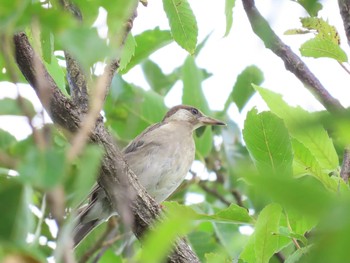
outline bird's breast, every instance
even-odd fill
[[[187,174],[194,159],[195,153],[195,144],[191,133],[187,136],[183,136],[177,139],[176,135],[165,138],[159,137],[158,140],[153,141],[152,145],[144,147],[142,157],[136,159],[132,158],[126,158],[131,168],[138,177],[140,182],[146,189],[151,196],[159,203],[163,201],[174,192],[184,179]],[[168,143],[162,143],[162,139],[166,139]]]

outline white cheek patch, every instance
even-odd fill
[[[174,120],[179,120],[184,121],[192,119],[192,115],[191,114],[188,110],[182,109],[179,110],[171,116],[170,117],[169,119]]]

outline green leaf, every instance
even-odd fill
[[[101,3],[107,12],[108,37],[112,46],[119,47],[123,40],[123,38],[127,21],[134,15],[133,12],[135,12],[138,2],[137,0],[128,0],[130,1],[118,0],[112,1],[106,0],[102,0]],[[86,5],[87,4],[83,2],[82,5]]]
[[[58,60],[55,55],[52,54],[51,63],[49,63],[45,62],[45,66],[47,70],[59,88],[65,96],[70,97],[66,89],[65,75],[63,70],[60,65],[59,66]]]
[[[73,196],[72,207],[76,207],[87,195],[96,181],[98,176],[101,160],[103,155],[103,151],[100,147],[92,145],[88,145],[85,149],[83,153],[79,158],[77,165],[77,170],[78,170],[75,174],[74,182],[73,184],[74,188],[72,190]]]
[[[153,53],[163,47],[171,43],[173,40],[169,31],[165,30],[161,30],[158,28],[151,30],[145,31],[139,35],[135,36],[136,47],[134,55],[124,69],[119,71],[120,74],[124,74],[128,72],[133,67],[149,57]]]
[[[112,82],[110,95],[107,99],[105,106],[107,122],[107,125],[110,125],[120,138],[126,141],[133,139],[147,127],[150,125],[161,121],[166,113],[167,109],[164,103],[164,98],[152,90],[146,91],[138,87],[136,87],[127,83],[118,76],[115,76]]]
[[[339,164],[338,156],[333,144],[326,131],[320,124],[306,125],[304,124],[314,123],[314,118],[312,114],[299,107],[295,108],[290,106],[285,102],[283,101],[282,96],[266,89],[257,86],[253,86],[259,93],[267,104],[272,112],[283,119],[289,131],[290,135],[305,145],[315,157],[318,162],[321,166],[321,168],[330,171],[336,170]]]
[[[146,79],[152,89],[159,94],[163,96],[165,96],[171,88],[180,77],[180,75],[178,71],[174,71],[174,72],[168,75],[164,74],[159,66],[151,60],[147,59],[141,65]]]
[[[208,263],[228,263],[232,262],[232,259],[231,259],[224,255],[220,254],[212,253],[210,253],[205,255],[206,261]]]
[[[187,0],[163,0],[163,7],[165,11],[168,18],[171,30],[173,36],[175,41],[183,48],[189,52],[190,54],[194,54],[197,42],[198,30],[197,23],[195,17],[191,8]]]
[[[248,112],[246,120],[244,124],[243,136],[247,146],[247,148],[257,168],[261,174],[270,174],[280,176],[288,176],[292,175],[292,160],[293,160],[291,143],[288,131],[283,121],[271,112],[263,112],[258,114],[256,109],[253,109]]]
[[[119,71],[123,71],[127,66],[133,56],[134,56],[135,52],[136,44],[135,39],[131,33],[129,33],[125,41],[122,51],[120,59]]]
[[[303,56],[307,57],[311,57],[318,58],[325,57],[332,58],[340,62],[347,62],[348,60],[346,53],[340,48],[340,46],[327,39],[315,38],[313,38],[304,43],[300,48],[300,51]]]
[[[226,25],[225,38],[229,34],[232,27],[233,21],[233,9],[235,5],[235,0],[225,0],[225,11],[226,21]]]
[[[201,85],[203,78],[203,74],[201,70],[197,66],[193,57],[188,56],[182,68],[183,91],[182,102],[184,104],[191,105],[199,109],[206,114],[210,115],[210,110],[201,87]],[[205,136],[197,137],[196,140],[196,148],[197,154],[202,158],[206,157],[210,152],[213,144],[212,139],[212,133],[211,129],[206,129]]]
[[[31,214],[29,211],[29,207],[28,200],[30,200],[30,190],[28,187],[18,183],[16,180],[0,177],[0,196],[1,200],[3,200],[0,204],[1,211],[6,211],[0,218],[0,243],[6,243],[13,242],[19,245],[25,245],[26,241],[27,235],[31,229],[32,225],[32,221]]]
[[[241,207],[235,204],[231,204],[229,207],[219,211],[214,214],[210,215],[206,214],[198,213],[190,207],[182,205],[176,202],[163,202],[166,211],[170,211],[174,213],[179,213],[179,214],[183,213],[187,215],[191,216],[192,219],[201,220],[208,220],[213,222],[230,223],[252,223],[253,219],[249,215],[247,209]]]
[[[208,105],[206,99],[202,90],[201,84],[203,80],[203,74],[201,70],[197,66],[193,57],[188,56],[182,68],[183,91],[182,102],[189,105],[196,107],[206,114],[210,114],[209,106]]]
[[[293,172],[295,176],[311,175],[320,180],[327,189],[334,191],[338,191],[338,184],[336,181],[329,177],[327,171],[323,170],[318,162],[315,157],[306,146],[297,140],[293,138],[292,143],[294,155],[293,164]]]
[[[46,63],[51,64],[51,59],[53,55],[54,47],[54,41],[52,33],[46,28],[43,28],[40,33],[40,41],[41,45],[42,53],[43,58]]]
[[[53,148],[54,149],[48,149],[44,152],[32,147],[33,148],[27,151],[25,156],[19,167],[19,179],[23,182],[42,189],[51,189],[63,180],[66,164],[65,158],[65,154],[62,150]]]
[[[107,45],[106,40],[101,39],[98,35],[96,28],[89,28],[81,27],[79,28],[74,28],[63,31],[58,35],[57,39],[61,45],[63,47],[71,53],[80,63],[86,72],[89,72],[90,67],[92,67],[94,63],[102,61],[107,57],[111,56],[112,52],[111,48]]]
[[[337,45],[341,44],[340,43],[340,38],[338,33],[335,27],[330,25],[326,20],[325,22],[322,18],[312,17],[307,17],[305,18],[301,18],[300,20],[302,24],[303,27],[309,30],[316,30],[317,32],[316,38],[327,40],[331,41],[332,42]]]
[[[5,150],[11,146],[12,145],[16,143],[17,143],[17,141],[15,137],[13,135],[6,131],[2,129],[0,129],[0,148],[1,150]]]
[[[244,177],[255,192],[255,194],[259,194],[259,198],[265,200],[268,198],[273,201],[282,205],[286,209],[290,209],[308,217],[316,218],[326,214],[329,208],[334,204],[335,198],[329,191],[326,191],[322,184],[313,177],[304,177],[297,179],[292,177],[280,176],[276,176],[265,174],[264,176],[251,174],[245,174]]]
[[[306,11],[308,12],[310,16],[315,17],[319,14],[318,13],[322,8],[322,4],[319,3],[319,0],[297,0],[296,2],[298,3],[305,8]]]
[[[185,235],[190,229],[193,214],[192,211],[180,208],[180,210],[176,209],[171,210],[167,208],[167,213],[165,218],[155,224],[154,228],[147,233],[144,238],[143,242],[143,248],[140,254],[137,255],[138,262],[163,262],[168,253],[170,252],[173,246],[174,241],[179,237]]]
[[[2,98],[4,99],[0,99],[0,115],[18,115],[23,116],[24,114],[19,105],[19,103],[17,100],[8,98]],[[22,97],[23,105],[28,113],[32,116],[36,115],[35,114],[35,111],[32,102]]]
[[[246,104],[255,92],[254,87],[253,89],[252,84],[260,85],[263,82],[264,78],[262,71],[257,67],[253,65],[249,66],[242,71],[237,78],[236,82],[234,86],[231,94],[225,105],[225,109],[227,109],[231,100],[236,103],[237,107],[241,111]]]
[[[298,249],[291,255],[287,258],[286,257],[285,263],[295,263],[300,262],[300,260],[305,254],[309,253],[310,249],[314,246],[312,243],[311,245],[304,247],[302,247]]]
[[[213,252],[215,252],[218,248],[219,250],[219,245],[213,234],[213,233],[202,231],[195,231],[197,232],[192,232],[188,234],[187,238],[189,239],[191,246],[191,247],[199,258],[201,262],[205,262],[205,257],[206,253]]]
[[[215,231],[216,236],[219,242],[218,243],[222,245],[225,249],[226,253],[231,257],[233,258],[237,258],[243,249],[249,237],[245,235],[240,234],[238,226],[236,225],[224,223],[220,223],[214,222],[216,223],[213,223]]]
[[[280,205],[276,204],[270,204],[263,209],[260,214],[257,220],[255,227],[255,232],[250,238],[245,248],[241,254],[240,258],[248,262],[264,263],[265,262],[267,263],[280,246],[280,242],[285,242],[286,238],[282,238],[273,234],[278,231],[280,220],[282,213],[282,209]]]

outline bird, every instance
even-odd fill
[[[195,157],[195,144],[193,136],[193,132],[198,128],[204,126],[226,125],[224,122],[204,115],[201,111],[194,107],[186,105],[178,105],[168,110],[161,122],[153,124],[147,128],[123,149],[122,153],[128,165],[138,178],[139,182],[146,190],[151,197],[159,204],[165,200],[177,189],[184,179],[190,169]],[[96,184],[91,191],[89,195],[89,203],[79,209],[75,221],[75,226],[73,230],[73,238],[75,248],[93,229],[116,213],[112,210],[106,194],[100,186]]]

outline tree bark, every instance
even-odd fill
[[[151,227],[152,223],[160,214],[161,210],[158,204],[147,194],[145,190],[139,183],[136,176],[129,168],[117,146],[113,138],[104,126],[101,116],[97,121],[94,129],[91,134],[90,139],[93,142],[101,145],[105,149],[105,154],[102,160],[99,182],[109,197],[112,207],[120,214],[125,217],[131,216],[133,222],[132,229],[135,235],[139,238]],[[19,33],[14,36],[15,59],[22,73],[36,92],[42,104],[54,122],[71,133],[78,132],[83,116],[83,111],[60,91],[53,79],[48,73],[40,59],[34,51],[28,40],[27,36],[23,33]],[[168,256],[168,262],[199,262],[197,257],[190,247],[184,240],[180,239],[177,242],[172,254]],[[115,63],[107,69],[112,75],[118,64]],[[131,201],[128,197],[128,192],[132,192],[134,197]],[[123,211],[127,205],[126,211],[131,211],[131,215],[129,215]],[[123,201],[127,201],[126,205]]]

